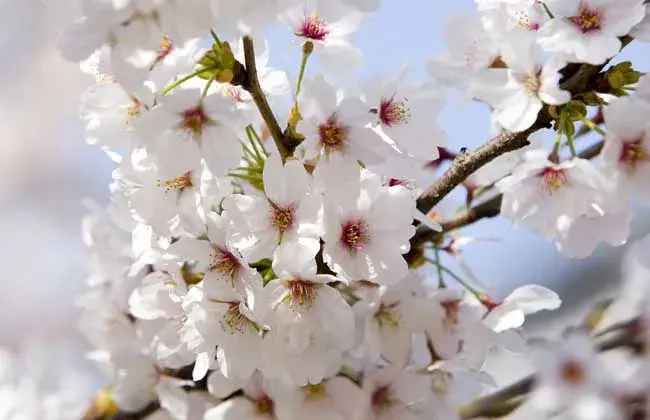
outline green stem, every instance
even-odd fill
[[[263,160],[266,155],[260,141],[258,136],[251,124],[246,126],[246,133],[250,142],[252,145],[256,154],[260,160]]]
[[[550,19],[554,19],[554,15],[553,14],[548,7],[545,2],[541,2],[542,5]]]
[[[250,156],[255,164],[262,166],[261,165],[265,162],[259,156],[248,147],[245,142],[240,141],[241,144],[246,155]]]
[[[308,59],[311,54],[313,50],[313,43],[310,41],[306,41],[302,48],[302,58],[297,81],[295,94],[296,100],[296,105],[298,96],[300,92]]]
[[[209,89],[214,81],[215,81],[215,77],[211,77],[207,82],[202,92],[201,96],[201,100],[205,99],[206,95],[207,96]]]
[[[583,115],[580,119],[582,123],[586,125],[587,127],[593,131],[597,132],[599,134],[604,137],[606,136],[606,132],[591,120],[588,118],[584,116]]]
[[[213,39],[216,45],[221,49],[222,45],[221,42],[216,33],[212,28],[210,31],[210,32]]]
[[[570,151],[572,158],[573,158],[577,157],[577,153],[572,136],[567,135],[567,144],[570,150]]]
[[[485,295],[471,286],[464,280],[452,271],[438,262],[430,259],[425,259],[429,262],[436,266],[437,266],[438,270],[443,272],[447,274],[457,281],[460,285],[466,289],[479,300]]]
[[[207,66],[196,70],[193,72],[176,80],[165,87],[162,91],[162,95],[166,95],[168,93],[173,89],[185,82],[207,71],[215,70],[217,68],[213,66]]]

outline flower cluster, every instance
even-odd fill
[[[346,76],[362,64],[362,55],[350,36],[380,8],[373,0],[119,0],[83,0],[83,16],[62,36],[62,52],[96,80],[83,97],[82,115],[88,143],[101,148],[116,162],[109,206],[93,208],[84,229],[90,264],[89,289],[81,299],[81,327],[97,350],[92,354],[110,376],[111,408],[134,413],[156,410],[160,417],[181,420],[326,418],[331,419],[458,419],[458,409],[494,383],[483,367],[493,347],[524,354],[529,348],[520,330],[526,315],[560,306],[557,294],[538,285],[523,285],[503,300],[487,295],[443,265],[440,253],[457,256],[459,237],[448,243],[434,212],[422,205],[423,176],[455,154],[461,166],[468,152],[451,153],[436,118],[444,103],[443,86],[458,89],[491,107],[496,130],[516,139],[552,125],[558,134],[553,150],[544,149],[542,136],[520,151],[510,145],[498,149],[470,179],[461,179],[470,190],[495,188],[503,194],[501,213],[516,223],[540,231],[571,256],[588,256],[600,240],[616,245],[626,241],[630,214],[626,196],[648,194],[650,164],[645,114],[650,108],[648,84],[627,62],[602,70],[635,33],[647,33],[644,0],[583,0],[577,1],[477,0],[478,15],[453,17],[444,33],[450,51],[427,62],[434,79],[419,84],[408,81],[408,68],[359,88],[345,85]],[[268,66],[270,47],[263,37],[272,25],[285,26],[302,48],[299,78],[293,85],[283,71]],[[576,121],[592,131],[605,133],[588,115],[588,107],[598,107],[607,128],[600,167],[575,152]],[[431,262],[438,270],[438,284],[426,280],[423,262]],[[305,76],[312,55],[325,73]],[[572,157],[560,159],[564,137]],[[448,287],[443,278],[458,280],[460,288]]]

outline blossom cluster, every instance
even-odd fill
[[[95,81],[84,96],[81,113],[87,142],[104,150],[116,163],[108,207],[94,206],[83,231],[89,252],[89,289],[81,299],[81,327],[97,350],[91,355],[109,374],[111,405],[129,413],[155,408],[158,418],[182,420],[327,418],[332,419],[458,419],[458,409],[494,384],[483,368],[493,346],[524,354],[529,349],[521,330],[525,315],[560,306],[557,294],[537,284],[519,287],[503,300],[486,295],[441,264],[439,253],[457,254],[455,246],[444,246],[444,232],[427,243],[414,245],[417,230],[441,231],[434,214],[418,205],[425,177],[451,154],[436,117],[444,104],[444,87],[457,89],[491,107],[496,132],[531,133],[554,122],[558,135],[552,151],[544,148],[544,136],[531,136],[529,147],[497,157],[465,181],[465,186],[502,192],[501,214],[517,224],[540,231],[571,256],[587,256],[601,240],[616,245],[627,240],[630,212],[626,197],[650,193],[647,111],[650,107],[650,82],[625,63],[602,70],[632,37],[650,40],[644,0],[477,0],[477,15],[452,17],[444,34],[450,51],[427,61],[432,80],[416,83],[408,80],[408,66],[386,78],[358,87],[344,83],[363,62],[351,35],[380,8],[373,0],[111,0],[82,0],[83,14],[61,38],[61,51]],[[292,84],[284,72],[269,65],[271,46],[263,37],[272,25],[285,26],[303,52],[298,80]],[[607,128],[599,166],[575,153],[576,121],[595,132],[605,132],[587,115],[588,107],[599,107]],[[439,283],[427,281],[421,261],[428,261],[438,268]],[[317,59],[323,74],[304,75],[312,56]],[[560,159],[563,137],[571,151],[571,158]],[[448,287],[442,277],[459,280],[460,288]]]

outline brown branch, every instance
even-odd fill
[[[441,221],[442,231],[444,233],[464,227],[486,218],[492,218],[499,215],[503,195],[499,194],[479,204],[448,219]],[[440,234],[423,225],[419,225],[411,242],[415,244],[418,244],[432,240],[435,236]],[[584,159],[591,159],[597,156],[602,149],[605,141],[600,141],[581,152],[578,156]]]
[[[243,41],[246,75],[246,79],[243,87],[251,94],[256,105],[279,151],[283,161],[291,155],[297,144],[295,141],[284,134],[275,116],[261,87],[257,74],[255,54],[253,39],[249,36],[244,36]]]
[[[422,194],[417,201],[417,209],[426,214],[457,186],[461,184],[468,177],[480,168],[490,162],[497,157],[508,152],[516,150],[528,145],[528,136],[542,126],[536,125],[524,131],[515,133],[507,132],[498,135],[472,152],[463,152],[459,153],[452,163],[451,167],[445,172],[443,176]]]
[[[505,153],[519,149],[528,144],[527,138],[532,133],[550,124],[552,120],[546,112],[542,111],[533,126],[526,130],[518,133],[506,132],[495,137],[485,144],[481,146],[473,152],[459,154],[453,162],[451,166],[440,179],[424,192],[417,201],[417,209],[426,214],[457,186],[467,179],[473,173],[486,164]],[[562,71],[563,78],[560,84],[561,88],[570,92],[572,95],[592,91],[600,73],[610,60],[600,65],[580,64],[575,63],[567,65]],[[634,39],[625,35],[621,40],[623,49]]]

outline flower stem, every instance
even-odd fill
[[[222,47],[222,46],[221,42],[216,33],[212,28],[210,31],[210,33],[216,45],[220,48]]]
[[[583,115],[580,119],[583,124],[593,131],[597,132],[599,134],[604,137],[606,136],[606,132],[591,120],[588,118],[584,116]]]
[[[438,288],[446,288],[447,286],[444,280],[444,275],[441,263],[440,262],[440,252],[439,247],[435,246],[433,247],[435,259],[435,264],[437,268],[439,282],[438,280]]]
[[[217,68],[209,65],[208,67],[203,67],[198,69],[191,73],[176,80],[168,85],[162,90],[161,95],[165,95],[178,86],[187,81],[207,71],[214,70]]]
[[[542,5],[545,11],[550,19],[554,19],[554,15],[553,14],[550,10],[548,6],[547,6],[545,2],[541,2]]]
[[[297,81],[295,95],[296,99],[296,105],[297,107],[298,96],[300,92],[308,59],[311,54],[313,50],[313,43],[310,41],[306,41],[302,47],[302,58]]]

